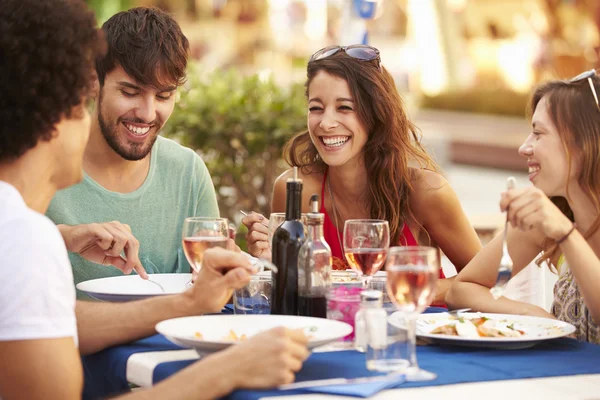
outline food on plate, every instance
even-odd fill
[[[246,340],[249,336],[245,334],[238,335],[234,330],[230,329],[228,334],[221,339],[224,341],[242,341]],[[310,334],[312,332],[316,332],[319,328],[316,326],[307,327],[303,328],[309,340],[315,336]],[[201,332],[196,331],[194,334],[194,338],[204,340],[204,337]]]
[[[435,328],[430,333],[470,338],[487,337],[519,337],[525,334],[525,332],[514,327],[514,323],[509,323],[505,321],[494,320],[483,316],[470,319],[462,317],[451,317],[449,323]]]
[[[242,341],[247,339],[249,337],[245,334],[239,335],[233,330],[230,330],[228,335],[224,336],[221,340],[228,341]],[[204,337],[201,332],[196,331],[194,334],[194,338],[202,340],[204,340]]]

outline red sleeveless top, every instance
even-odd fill
[[[327,170],[326,170],[323,178],[321,194],[321,203],[320,212],[324,214],[324,236],[325,240],[330,246],[332,254],[332,266],[334,270],[345,270],[349,267],[345,259],[340,241],[340,239],[343,240],[343,232],[339,232],[327,213],[325,206],[325,188],[327,176]],[[407,224],[403,224],[402,233],[399,240],[398,246],[419,246]],[[439,278],[446,278],[441,268],[440,267],[439,274]]]

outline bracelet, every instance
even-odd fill
[[[572,227],[563,237],[556,241],[556,244],[559,245],[566,240],[569,236],[576,228],[576,223],[573,223]]]

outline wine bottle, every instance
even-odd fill
[[[331,284],[331,249],[324,239],[323,230],[324,214],[319,212],[318,195],[314,194],[311,198],[311,212],[306,215],[306,221],[308,228],[308,232],[306,240],[300,249],[298,259],[298,289],[299,297],[298,299],[299,315],[305,316],[326,318],[327,309],[326,296]]]
[[[294,167],[293,177],[286,182],[286,215],[285,220],[277,229],[273,235],[272,244],[272,262],[277,268],[277,272],[272,272],[271,314],[288,315],[298,315],[298,252],[305,239],[304,226],[301,220],[301,199],[303,182],[297,177],[297,167]]]

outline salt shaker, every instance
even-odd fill
[[[387,341],[387,313],[383,306],[383,295],[381,291],[377,290],[363,290],[360,295],[361,299],[361,303],[360,308],[355,317],[355,349],[360,352],[366,352],[368,347],[377,349],[386,347]],[[369,355],[373,352],[367,352],[367,364],[369,364]]]

